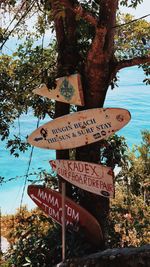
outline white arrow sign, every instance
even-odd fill
[[[63,178],[74,185],[80,187],[80,188],[96,194],[101,195],[105,197],[113,197],[114,193],[114,189],[113,178],[114,175],[112,169],[109,167],[103,166],[103,165],[86,162],[69,160],[51,160],[50,163],[51,166],[54,171]]]

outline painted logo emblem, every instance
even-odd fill
[[[64,79],[64,80],[61,85],[60,88],[60,94],[68,101],[70,101],[72,98],[75,92],[75,90],[73,86],[69,83],[67,79]]]

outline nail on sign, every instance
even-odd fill
[[[33,93],[52,99],[59,101],[76,105],[83,106],[84,104],[83,92],[82,89],[81,78],[79,74],[75,74],[69,76],[58,78],[56,81],[57,85],[55,89],[48,89],[46,85],[44,84],[43,83],[40,87],[33,90]]]
[[[129,111],[125,109],[117,108],[95,108],[97,109],[92,109],[81,111],[60,117],[56,119],[45,124],[37,129],[28,137],[28,141],[31,145],[42,148],[59,150],[66,149],[74,148],[90,144],[100,140],[105,139],[112,135],[114,133],[119,130],[126,125],[129,121],[131,117]]]
[[[66,224],[72,224],[70,225],[78,224],[85,228],[90,239],[93,243],[97,244],[103,239],[102,236],[102,232],[100,226],[97,221],[90,213],[67,197],[65,198],[66,216]],[[40,208],[49,216],[58,223],[62,225],[62,197],[60,193],[56,191],[37,185],[38,186],[33,185],[29,185],[31,186],[28,186],[28,194],[31,198],[36,204]]]
[[[113,197],[114,193],[113,176],[113,172],[111,168],[99,164],[95,164],[87,162],[66,160],[51,160],[50,163],[51,166],[54,171],[63,178],[74,185],[80,187],[80,188],[96,194],[101,195],[105,197]]]

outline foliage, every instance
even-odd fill
[[[145,82],[147,85],[150,84],[150,78],[147,77],[150,75],[150,66],[146,65],[144,65],[143,68],[145,72],[146,78],[142,81]]]
[[[128,147],[126,143],[125,139],[123,136],[119,136],[116,134],[114,134],[114,135],[108,138],[108,140],[104,140],[101,142],[100,155],[100,162],[106,165],[107,166],[112,167],[112,169],[115,169],[115,167],[122,167],[122,165],[124,165],[127,159],[127,153]]]
[[[150,178],[150,132],[148,131],[143,131],[142,134],[142,141],[141,145],[137,146],[136,145],[128,155],[128,160],[125,165],[123,163],[122,169],[118,175],[117,179],[121,181],[122,183],[122,179],[126,185],[134,195],[141,195],[144,189],[144,185],[148,183]]]
[[[0,123],[1,129],[0,133],[2,142],[4,139],[8,140],[7,144],[7,148],[10,148],[10,152],[16,156],[19,156],[18,151],[22,151],[24,152],[27,148],[26,139],[25,135],[23,139],[18,132],[18,136],[15,135],[10,137],[10,128],[13,124],[15,120],[19,120],[21,114],[26,113],[32,108],[34,115],[43,119],[44,119],[47,113],[51,117],[53,117],[53,107],[54,103],[49,100],[41,98],[42,97],[33,96],[32,90],[38,85],[40,85],[41,81],[42,81],[51,85],[51,81],[47,73],[47,69],[51,70],[51,73],[55,73],[55,57],[54,48],[48,48],[44,50],[41,46],[36,46],[34,49],[32,48],[33,40],[27,40],[24,45],[20,45],[17,52],[14,53],[13,56],[6,56],[4,55],[0,56],[0,86],[1,90],[0,97]]]
[[[7,225],[9,234],[7,233],[8,240],[11,241],[12,246],[5,256],[5,261],[10,267],[14,263],[16,267],[25,266],[52,266],[61,261],[61,228],[58,226],[52,223],[51,219],[42,214],[38,209],[30,211],[24,210],[21,215],[18,212],[16,215],[10,216],[10,220],[13,217],[14,222],[12,226],[10,225],[8,215],[5,221],[5,223],[7,218]],[[110,248],[119,247],[135,247],[149,243],[149,235],[147,226],[149,221],[150,210],[148,206],[145,206],[141,197],[137,197],[134,195],[127,196],[127,195],[123,187],[118,186],[116,190],[116,196],[114,200],[112,200],[109,221],[109,233],[107,246]],[[80,228],[79,233],[75,233],[68,227],[66,243],[67,244],[66,253],[67,258],[78,257],[88,254],[89,251],[96,251],[95,247],[90,248],[89,242],[88,244],[83,233]],[[126,199],[128,196],[130,199],[130,206]]]
[[[150,33],[150,29],[149,24],[146,20],[138,20],[131,23],[130,22],[134,20],[133,16],[129,14],[121,14],[118,18],[116,30],[115,41],[116,51],[116,55],[118,59],[128,59],[139,56],[145,56],[149,53],[149,49],[147,45],[146,45],[148,41],[149,41],[147,37]],[[143,42],[143,37],[146,43],[145,45]],[[121,27],[118,25],[122,25]]]
[[[135,146],[133,150],[126,155],[127,159],[124,163],[119,173],[116,178],[116,190],[115,199],[111,201],[110,226],[109,241],[111,246],[114,244],[122,247],[127,246],[138,246],[149,243],[150,241],[148,225],[149,223],[150,209],[149,204],[150,198],[150,188],[149,184],[150,172],[150,131],[142,131],[142,141],[139,146]]]
[[[124,6],[136,8],[138,4],[140,4],[144,1],[142,0],[129,0],[131,1],[124,0],[120,0],[120,4]]]
[[[44,266],[51,267],[55,264],[61,261],[61,227],[52,222],[51,219],[46,217],[42,212],[37,209],[30,212],[25,208],[24,208],[13,216],[8,216],[3,219],[7,225],[7,235],[5,234],[11,244],[11,248],[5,256],[5,261],[9,267],[13,264],[17,267],[24,266],[33,266],[31,267]],[[89,248],[92,249],[86,241],[83,233],[80,229],[76,235],[74,231],[71,227],[67,227],[67,236],[66,241],[67,245],[66,250],[67,257],[82,256],[86,253],[88,253]],[[82,250],[80,249],[82,244]],[[12,218],[13,220],[13,225],[12,222]],[[8,222],[11,221],[11,224]]]
[[[131,193],[127,193],[127,189],[123,186],[116,186],[116,192],[115,199],[111,203],[111,208],[109,222],[109,227],[108,246],[112,248],[113,247],[129,247],[133,246],[135,247],[150,243],[149,230],[148,228],[150,212],[150,207],[145,205],[144,201],[142,196],[137,196]]]
[[[76,33],[77,41],[73,44],[68,40],[69,32],[67,28],[67,13],[64,6],[60,5],[60,1],[39,0],[27,1],[8,0],[6,1],[1,1],[0,6],[3,12],[11,15],[11,21],[0,30],[1,49],[3,49],[7,40],[12,37],[17,37],[17,40],[21,40],[21,44],[18,43],[17,49],[10,55],[1,54],[0,59],[0,118],[1,140],[7,141],[7,147],[14,156],[19,156],[18,150],[25,152],[26,148],[26,138],[19,133],[12,137],[10,132],[10,128],[13,124],[15,120],[20,118],[21,114],[26,113],[31,109],[34,115],[39,118],[45,118],[47,113],[52,119],[54,115],[54,102],[40,97],[32,95],[32,89],[44,82],[50,89],[55,87],[55,79],[58,72],[57,60],[61,58],[59,46],[63,44],[61,52],[68,56],[72,52],[78,51],[79,57],[73,71],[79,71],[83,76],[85,84],[84,85],[92,99],[93,92],[100,97],[100,92],[103,97],[110,83],[113,89],[117,81],[116,72],[123,67],[120,62],[130,61],[135,58],[144,58],[148,55],[147,36],[149,36],[150,30],[149,23],[144,20],[137,20],[133,22],[134,17],[128,14],[124,15],[118,14],[116,26],[113,18],[115,6],[112,5],[108,15],[100,19],[101,8],[106,9],[105,1],[90,0],[88,1],[80,1],[81,6],[78,6],[78,12],[76,15]],[[115,233],[110,232],[109,247],[131,245],[137,246],[148,241],[147,237],[146,226],[148,219],[148,207],[144,206],[141,196],[142,180],[149,177],[147,154],[148,138],[145,134],[144,144],[138,150],[139,156],[132,153],[128,154],[126,149],[126,145],[123,138],[115,136],[107,141],[101,142],[100,155],[100,161],[104,164],[113,168],[117,165],[123,168],[116,179],[116,185],[118,182],[118,188],[116,194],[117,198],[112,202],[111,225],[110,229]],[[53,225],[50,219],[44,216],[37,211],[31,213],[24,209],[17,214],[16,220],[16,224],[10,232],[9,238],[15,242],[8,254],[7,266],[25,266],[49,266],[61,260],[61,254],[60,227]],[[85,242],[83,228],[75,236],[70,228],[71,234],[68,233],[68,245],[67,252],[69,257],[84,255],[92,250],[88,242]],[[54,19],[62,23],[64,32],[59,28],[61,32],[58,39],[45,49],[44,45],[44,41],[46,30],[49,29],[54,30]],[[143,0],[119,0],[120,4],[126,6],[135,8]],[[71,63],[62,57],[64,61],[61,67],[64,68],[64,75],[68,75],[68,65]],[[37,14],[35,23],[31,32],[30,30],[31,16],[36,13]],[[96,27],[91,23],[88,22],[92,15],[98,22]],[[143,68],[147,76],[150,71],[148,65],[144,65]],[[97,84],[91,91],[93,76]],[[84,73],[85,68],[91,66],[90,73]],[[113,29],[108,18],[110,16],[114,23]],[[93,70],[99,70],[99,75],[95,75]],[[77,1],[63,1],[72,3],[77,5]],[[56,4],[56,10],[52,9],[53,4]],[[39,36],[42,36],[40,46],[39,44]],[[144,82],[149,83],[148,77]],[[105,20],[110,23],[103,24]],[[105,46],[102,40],[105,39]],[[93,44],[94,49],[90,50]],[[103,98],[100,105],[103,105]],[[83,16],[79,16],[81,11]],[[97,65],[97,55],[99,60]],[[88,11],[88,15],[84,16]],[[105,29],[107,33],[105,37]],[[97,102],[96,106],[100,106]],[[95,39],[95,36],[100,38]]]

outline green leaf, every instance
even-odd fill
[[[29,263],[31,263],[31,261],[29,257],[25,257],[25,260]]]

